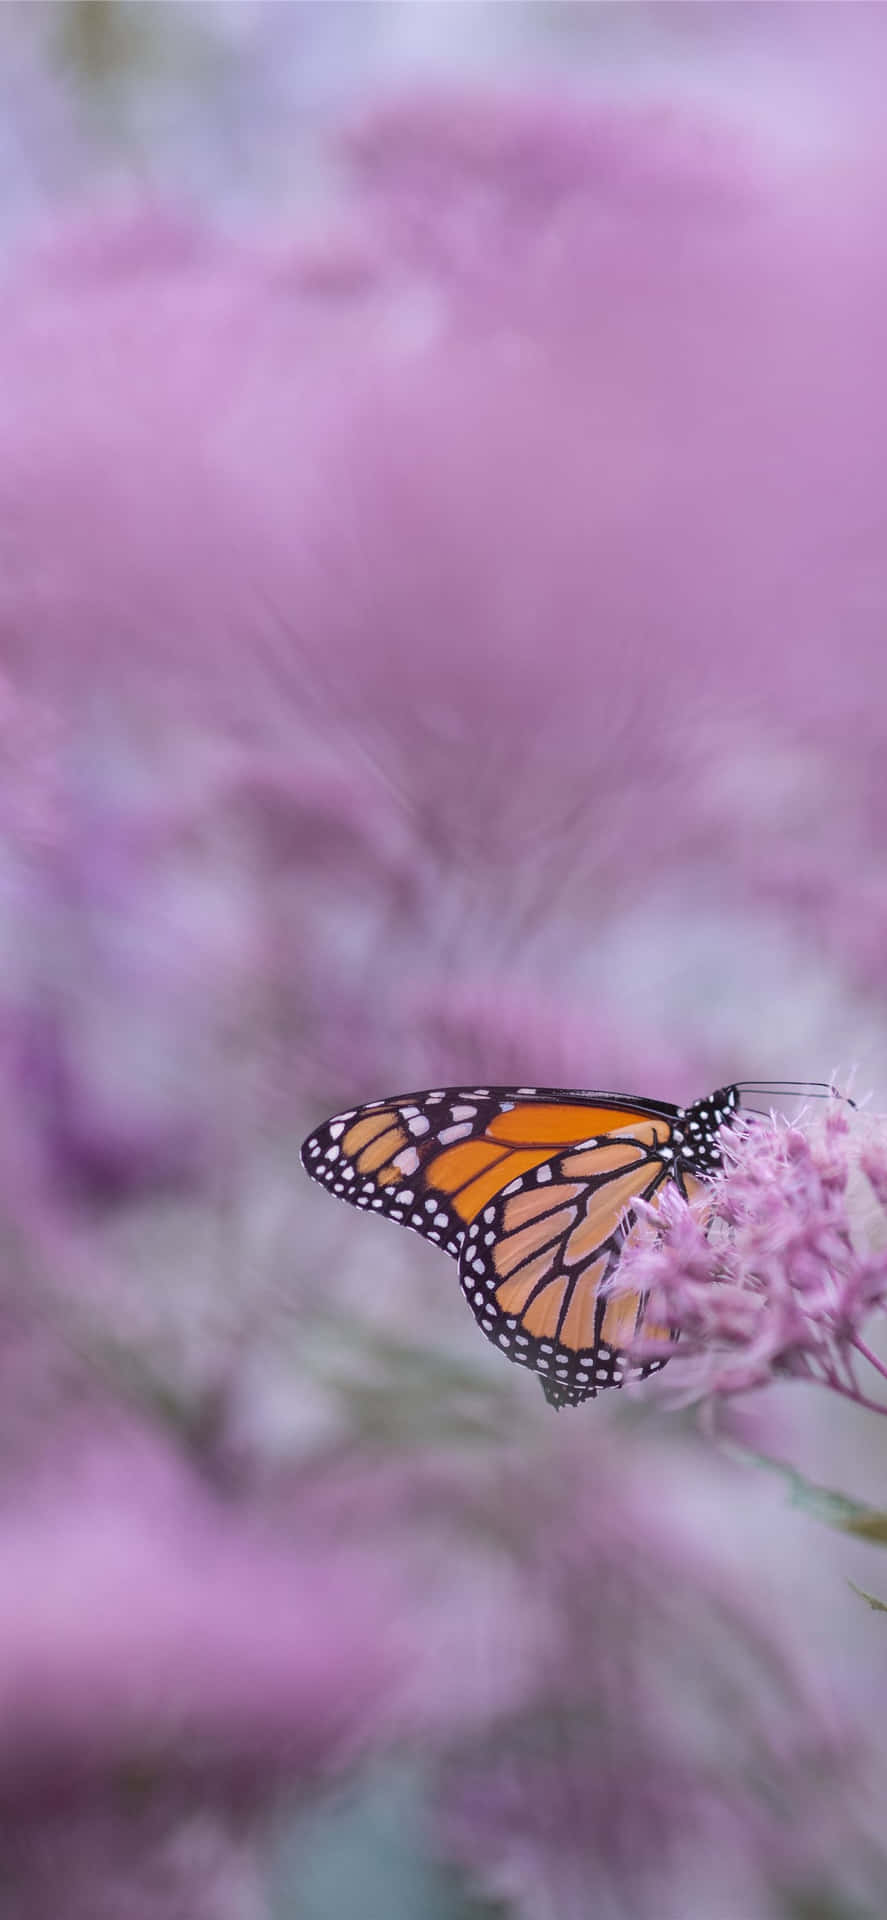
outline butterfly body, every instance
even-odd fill
[[[739,1110],[739,1089],[730,1085],[685,1108],[616,1094],[555,1089],[484,1087],[439,1089],[370,1103],[332,1117],[303,1143],[302,1163],[312,1178],[359,1209],[381,1214],[423,1235],[458,1261],[462,1291],[483,1333],[511,1359],[539,1373],[548,1401],[557,1406],[579,1404],[604,1388],[654,1371],[665,1363],[673,1339],[669,1329],[650,1326],[642,1296],[603,1292],[637,1220],[637,1202],[655,1205],[672,1184],[688,1199],[720,1167],[719,1131]],[[645,1344],[662,1341],[663,1355],[639,1365],[625,1354],[642,1325]]]

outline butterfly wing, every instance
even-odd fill
[[[338,1197],[362,1209],[377,1212],[412,1229],[458,1258],[470,1226],[513,1181],[539,1175],[559,1150],[628,1131],[637,1140],[652,1138],[667,1154],[676,1108],[644,1100],[630,1101],[621,1095],[548,1089],[479,1087],[471,1089],[443,1089],[377,1101],[334,1116],[306,1139],[301,1161],[309,1175]]]
[[[528,1172],[521,1171],[467,1227],[460,1259],[460,1280],[468,1302],[483,1332],[515,1361],[540,1373],[547,1396],[555,1405],[576,1404],[633,1373],[637,1378],[661,1366],[669,1354],[634,1367],[625,1354],[644,1316],[643,1297],[602,1293],[603,1284],[613,1273],[635,1220],[637,1201],[654,1204],[676,1174],[670,1158],[663,1157],[671,1129],[660,1121],[635,1121],[588,1145],[560,1153]],[[665,1349],[672,1341],[668,1330],[644,1323],[644,1341],[661,1338]]]

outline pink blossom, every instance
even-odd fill
[[[725,1167],[702,1200],[689,1207],[674,1189],[656,1210],[646,1209],[648,1228],[632,1238],[612,1289],[638,1289],[650,1298],[645,1317],[680,1334],[678,1357],[673,1369],[702,1391],[736,1392],[788,1373],[819,1380],[835,1391],[869,1405],[856,1377],[860,1355],[883,1371],[862,1338],[869,1319],[887,1306],[887,1216],[882,1178],[887,1122],[832,1102],[824,1120],[745,1122],[724,1138]],[[638,1354],[654,1351],[640,1333]]]
[[[0,1794],[7,1805],[31,1799],[61,1780],[85,1788],[128,1765],[151,1764],[227,1788],[255,1790],[276,1777],[311,1779],[340,1764],[370,1723],[395,1666],[383,1621],[392,1601],[371,1565],[350,1554],[285,1552],[252,1523],[230,1515],[173,1469],[144,1457],[128,1456],[129,1512],[122,1506],[122,1454],[112,1475],[101,1471],[35,1489],[24,1512],[8,1504],[4,1513],[3,1634]],[[351,1607],[356,1583],[367,1606],[361,1617]]]
[[[596,1913],[702,1920],[713,1910],[732,1916],[768,1912],[767,1880],[788,1885],[829,1882],[838,1829],[866,1874],[860,1749],[838,1692],[804,1666],[796,1635],[780,1640],[778,1594],[796,1544],[770,1536],[751,1583],[736,1556],[753,1551],[746,1502],[757,1495],[730,1473],[709,1478],[688,1460],[642,1442],[634,1450],[623,1428],[615,1451],[607,1440],[557,1444],[537,1453],[533,1469],[512,1467],[478,1492],[474,1512],[499,1522],[513,1565],[515,1619],[519,1633],[530,1600],[538,1618],[535,1656],[510,1697],[478,1725],[454,1725],[443,1750],[441,1824],[446,1846],[473,1869],[483,1890],[508,1902],[520,1916],[582,1920],[593,1887]],[[787,1802],[800,1809],[787,1830],[779,1809]],[[529,1496],[536,1507],[532,1527],[520,1523]]]
[[[260,1911],[256,1850],[261,1818],[281,1791],[309,1796],[354,1765],[396,1677],[399,1663],[391,1632],[399,1616],[394,1583],[368,1552],[282,1537],[252,1513],[212,1494],[162,1450],[116,1421],[71,1453],[67,1466],[48,1462],[24,1495],[7,1493],[2,1513],[3,1559],[0,1590],[0,1797],[9,1844],[3,1869],[16,1912],[33,1920],[64,1911],[67,1920],[98,1914],[238,1916]]]

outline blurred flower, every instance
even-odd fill
[[[843,1103],[831,1102],[824,1121],[802,1124],[741,1122],[722,1138],[725,1166],[701,1202],[690,1207],[676,1190],[669,1190],[658,1208],[643,1208],[649,1227],[632,1237],[611,1288],[616,1292],[636,1289],[650,1297],[646,1318],[681,1334],[676,1373],[701,1391],[738,1392],[786,1373],[814,1379],[863,1405],[873,1405],[857,1382],[856,1361],[861,1356],[887,1376],[861,1336],[871,1314],[887,1305],[887,1120],[851,1113]],[[640,1333],[637,1354],[651,1352]]]
[[[704,1452],[601,1404],[564,1434],[516,1368],[499,1384],[445,1264],[307,1193],[295,1167],[299,1132],[332,1106],[465,1072],[692,1096],[778,1043],[786,1070],[824,1073],[862,977],[865,1045],[883,1038],[883,458],[881,151],[863,180],[829,182],[701,117],[530,98],[413,96],[360,117],[329,203],[273,232],[152,204],[69,217],[4,270],[0,340],[0,734],[0,1177],[6,1257],[0,1290],[0,1443],[10,1485],[0,1518],[0,1795],[15,1831],[10,1900],[29,1919],[114,1920],[240,1920],[262,1910],[253,1823],[289,1785],[299,1802],[369,1745],[405,1744],[453,1854],[528,1915],[757,1920],[824,1881],[854,1899],[859,1805],[883,1765],[865,1722],[876,1681],[834,1597],[827,1546],[773,1522]],[[670,1374],[723,1301],[730,1376],[845,1368],[878,1280],[886,1162],[875,1129],[856,1159],[831,1118],[826,1144],[778,1129],[741,1143],[737,1208],[712,1235],[677,1213],[643,1255],[675,1272],[691,1322]],[[234,83],[312,47],[333,92],[343,12],[229,8],[218,118],[232,174],[260,128]],[[187,114],[146,110],[140,143],[197,157]],[[844,1653],[862,1669],[863,1705],[849,1716],[830,1686]],[[834,1615],[818,1639],[804,1604],[826,1586]],[[188,8],[184,31],[195,48],[215,10]],[[823,951],[835,977],[817,1003]]]
[[[70,1806],[61,1786],[55,1804],[42,1806],[32,1819],[20,1809],[4,1825],[4,1893],[17,1920],[186,1920],[268,1920],[265,1875],[256,1844],[256,1821],[215,1809],[206,1799],[190,1806],[176,1790],[164,1793],[135,1771],[100,1803]]]
[[[239,993],[276,1052],[299,1034],[288,1068],[323,1099],[375,1091],[411,1047],[404,1002],[510,989],[565,1019],[560,1051],[592,1002],[618,1080],[629,1084],[698,962],[703,911],[802,930],[839,963],[873,981],[882,915],[879,703],[858,698],[879,672],[876,636],[882,577],[871,321],[884,246],[867,201],[850,227],[832,200],[812,214],[799,181],[767,166],[767,151],[680,118],[533,101],[434,99],[366,115],[354,137],[342,253],[372,260],[372,272],[311,284],[300,269],[308,238],[234,240],[203,221],[150,208],[70,222],[5,276],[1,519],[9,534],[0,613],[21,699],[39,689],[54,747],[59,813],[72,824],[60,865],[93,871],[106,828],[133,872],[88,933],[103,948],[81,1044],[63,992],[36,1018],[39,1070],[59,1092],[58,1156],[86,1186],[192,1179],[214,1154],[213,1127],[238,1104],[206,1067]],[[661,1063],[680,1095],[747,1041],[746,939],[724,938],[716,1019],[695,995],[693,1043]],[[197,839],[184,893],[171,898],[145,839],[159,800]],[[152,925],[136,955],[122,954],[113,927],[129,906]],[[194,870],[219,855],[207,906]],[[831,674],[833,632],[841,631],[844,671]],[[843,776],[848,726],[855,741],[852,779]],[[138,998],[145,1013],[130,1029],[121,1012]],[[438,1072],[426,1046],[414,1070]]]
[[[255,1523],[224,1510],[170,1463],[122,1446],[117,1432],[114,1470],[99,1465],[53,1487],[47,1474],[22,1511],[7,1502],[4,1515],[2,1727],[0,1791],[7,1806],[32,1799],[59,1777],[87,1787],[140,1764],[251,1792],[282,1776],[307,1781],[340,1764],[370,1724],[394,1669],[394,1651],[383,1623],[392,1601],[372,1563],[341,1552],[308,1555],[263,1538]],[[358,1614],[351,1605],[356,1582],[365,1604]]]
[[[0,1521],[4,1543],[0,1606],[0,1804],[15,1839],[4,1860],[4,1891],[23,1920],[43,1916],[212,1914],[212,1919],[261,1911],[245,1900],[250,1829],[280,1790],[306,1796],[353,1764],[396,1677],[394,1583],[369,1553],[271,1535],[253,1516],[211,1495],[169,1457],[116,1420],[63,1466],[46,1464],[24,1500],[7,1492]],[[224,1889],[239,1850],[242,1868]]]
[[[388,249],[415,271],[438,278],[451,290],[480,298],[487,310],[477,317],[490,322],[492,308],[512,307],[512,317],[519,322],[526,298],[540,295],[539,270],[580,273],[603,236],[608,213],[658,223],[735,217],[749,198],[739,146],[703,122],[664,107],[635,112],[602,104],[597,110],[515,91],[505,99],[437,92],[375,108],[351,132],[346,145],[368,210]]]
[[[483,1890],[530,1920],[580,1920],[589,1910],[613,1920],[629,1911],[640,1920],[738,1920],[772,1912],[775,1890],[879,1881],[877,1852],[866,1839],[865,1743],[833,1684],[817,1672],[783,1598],[789,1564],[799,1545],[761,1507],[759,1490],[681,1448],[653,1450],[641,1432],[632,1443],[623,1427],[618,1437],[553,1438],[482,1473],[461,1498],[464,1517],[486,1555],[499,1554],[499,1584],[492,1618],[474,1618],[464,1649],[450,1656],[455,1678],[437,1734],[440,1837],[452,1856],[472,1867]],[[529,1636],[530,1657],[514,1665],[514,1652]]]

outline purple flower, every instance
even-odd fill
[[[260,1818],[281,1791],[306,1798],[354,1766],[396,1678],[397,1586],[371,1552],[281,1533],[231,1501],[213,1496],[160,1449],[116,1421],[70,1454],[66,1467],[57,1459],[4,1501],[0,1627],[0,1804],[11,1843],[4,1862],[5,1885],[22,1916],[109,1914],[225,1916],[253,1909],[234,1900],[260,1884],[255,1854]]]
[[[582,1920],[592,1894],[596,1914],[702,1920],[714,1910],[730,1916],[769,1914],[772,1887],[834,1884],[834,1861],[844,1844],[861,1879],[870,1871],[861,1803],[865,1761],[840,1690],[810,1667],[778,1597],[799,1544],[783,1521],[751,1513],[758,1494],[737,1474],[707,1473],[700,1459],[628,1439],[551,1446],[477,1489],[474,1508],[512,1563],[512,1585],[500,1593],[499,1633],[521,1639],[532,1621],[533,1653],[510,1696],[494,1710],[488,1683],[473,1725],[465,1712],[444,1746],[441,1769],[441,1837],[450,1852],[473,1869],[483,1889],[531,1920]],[[486,1665],[503,1661],[494,1633]]]
[[[725,1168],[702,1200],[689,1207],[674,1188],[658,1207],[643,1209],[648,1226],[631,1237],[612,1290],[637,1289],[650,1297],[645,1319],[681,1334],[677,1361],[669,1367],[695,1389],[724,1393],[740,1391],[788,1373],[821,1381],[837,1393],[870,1405],[856,1375],[860,1356],[884,1372],[862,1337],[868,1320],[887,1305],[887,1187],[884,1180],[887,1122],[833,1102],[822,1121],[742,1123],[724,1137]],[[654,1351],[640,1333],[638,1355]]]

